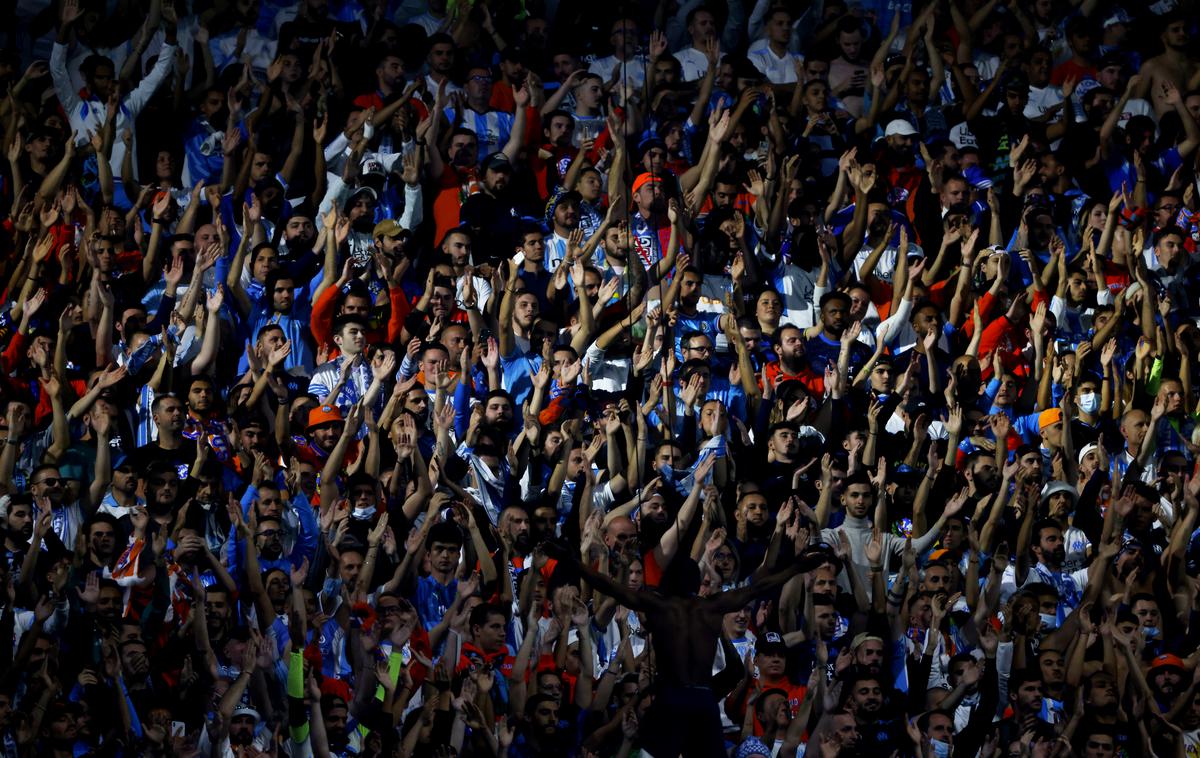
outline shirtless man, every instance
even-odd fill
[[[642,723],[641,737],[646,751],[654,756],[725,756],[717,700],[712,688],[712,667],[725,614],[744,607],[756,596],[771,592],[802,571],[813,569],[826,553],[811,550],[799,558],[789,567],[742,588],[704,597],[697,596],[701,577],[696,563],[686,560],[677,560],[665,571],[662,586],[649,591],[632,591],[627,585],[579,564],[573,553],[568,553],[568,559],[576,563],[584,578],[594,589],[615,599],[629,609],[644,613],[654,651],[660,689]]]
[[[1140,70],[1141,80],[1134,93],[1134,97],[1151,99],[1157,118],[1174,109],[1167,99],[1167,91],[1162,84],[1169,82],[1180,92],[1186,92],[1200,83],[1192,80],[1198,73],[1198,67],[1189,54],[1188,21],[1180,14],[1170,14],[1164,18],[1164,25],[1160,37],[1164,47],[1163,52],[1145,62]]]

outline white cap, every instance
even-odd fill
[[[1090,443],[1083,446],[1078,453],[1078,462],[1082,463],[1085,456],[1094,450],[1098,450],[1098,445],[1095,443]]]
[[[912,136],[918,134],[917,130],[907,120],[901,119],[894,119],[888,123],[885,129],[885,137],[889,137],[894,135],[907,136]]]

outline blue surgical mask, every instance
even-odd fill
[[[1058,618],[1056,614],[1048,614],[1043,613],[1039,614],[1042,629],[1047,630],[1058,629]]]
[[[1095,392],[1089,392],[1085,393],[1081,393],[1078,398],[1077,405],[1081,411],[1090,415],[1095,413],[1099,408],[1099,398]]]
[[[353,510],[352,517],[357,520],[369,520],[376,514],[376,507],[373,505],[368,507],[360,507],[356,506]]]
[[[930,747],[933,754],[937,758],[948,758],[951,754],[952,748],[950,744],[946,742],[938,740],[930,740]]]
[[[1160,635],[1160,629],[1156,626],[1147,626],[1143,627],[1143,631],[1145,638],[1150,639],[1157,639]]]

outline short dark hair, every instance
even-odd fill
[[[468,628],[479,626],[483,626],[491,616],[498,615],[507,620],[508,616],[504,607],[496,603],[481,603],[472,609],[469,618]]]
[[[838,300],[848,307],[852,304],[849,295],[839,290],[833,290],[822,295],[819,301],[819,308],[823,310],[826,304],[834,300]]]
[[[443,521],[436,524],[431,528],[426,541],[427,548],[432,546],[435,543],[441,543],[462,546],[464,542],[463,534],[459,526],[452,522]]]

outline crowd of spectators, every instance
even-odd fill
[[[1200,16],[1196,0],[640,0],[10,0],[0,11],[0,639],[0,757],[235,756],[898,758],[1200,757],[1200,443],[1195,382],[1200,344]]]

